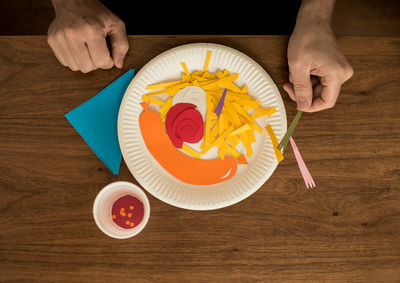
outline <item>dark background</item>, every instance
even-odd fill
[[[335,10],[332,21],[332,25],[336,35],[369,36],[393,36],[400,35],[400,0],[337,0]],[[49,25],[54,18],[54,11],[50,0],[14,0],[10,1],[0,1],[0,35],[40,35],[47,34],[47,30]],[[132,12],[132,16],[142,15],[142,20],[135,18],[138,25],[144,25],[156,21],[158,17],[152,17],[151,11],[144,11],[137,14],[136,9]],[[218,15],[218,19],[213,18],[208,15],[203,19],[211,21],[212,20],[223,19],[224,15]],[[191,19],[187,20],[201,24],[201,20]]]

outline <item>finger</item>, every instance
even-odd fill
[[[113,67],[114,63],[107,46],[106,39],[103,35],[98,35],[87,40],[87,44],[90,56],[94,65],[98,68],[105,69],[109,69]]]
[[[59,49],[55,47],[51,47],[55,56],[60,63],[65,67],[67,67],[67,65],[64,58],[63,57],[63,56]]]
[[[63,42],[59,42],[58,45],[58,50],[60,50],[61,57],[62,57],[65,63],[65,66],[69,67],[72,71],[78,71],[79,69],[78,65],[77,65],[75,60],[66,40]]]
[[[285,83],[283,86],[283,88],[287,93],[291,99],[295,102],[296,102],[296,97],[294,91],[293,85],[290,83]]]
[[[301,67],[291,68],[291,77],[297,104],[298,106],[298,110],[306,110],[310,107],[312,103],[312,99],[313,95],[312,86],[309,69],[303,66]]]
[[[129,47],[128,39],[127,38],[124,24],[122,23],[123,24],[118,24],[112,27],[108,34],[110,38],[111,45],[111,49],[112,57],[114,61],[114,65],[118,68],[122,68],[124,59]]]
[[[70,49],[75,62],[80,71],[84,73],[87,73],[96,69],[96,67],[93,63],[87,47],[85,43],[82,41],[77,41],[79,40],[70,42],[69,47]]]
[[[325,85],[321,84],[321,95],[313,100],[313,102],[309,109],[308,108],[307,112],[315,112],[327,109],[334,107],[334,106],[336,102],[340,91],[341,85],[342,84],[338,81],[332,81],[329,85]]]
[[[60,33],[56,33],[54,30],[54,26],[55,25],[51,24],[48,31],[47,42],[50,47],[55,55],[57,59],[62,65],[66,67],[67,66],[64,58],[63,57],[59,47],[58,48],[58,43],[59,41],[62,37]]]
[[[322,92],[323,87],[322,84],[318,83],[314,85],[313,88],[313,98],[320,97]]]
[[[311,77],[312,84],[313,88],[313,98],[315,98],[321,96],[322,89],[323,87],[319,80],[315,77]],[[283,86],[283,88],[287,93],[291,99],[295,102],[296,102],[296,97],[294,91],[293,85],[290,83],[285,83]]]
[[[316,76],[312,75],[310,76],[311,80],[311,82],[313,89],[314,87],[314,86],[320,83],[320,78]],[[292,81],[291,76],[289,76],[289,80]],[[293,87],[293,86],[291,83],[292,87]]]
[[[61,64],[66,67],[69,67],[75,71],[77,70],[75,63],[72,59],[70,55],[70,53],[66,45],[67,44],[65,38],[60,34],[54,34],[50,36],[49,36],[47,40],[48,43],[56,57]]]

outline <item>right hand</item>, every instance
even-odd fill
[[[56,17],[49,27],[47,41],[60,63],[74,71],[79,71],[86,73],[99,68],[104,69],[109,69],[113,67],[122,68],[124,59],[129,47],[124,23],[115,15],[97,0],[53,0],[53,4],[56,12]],[[106,37],[109,37],[111,44],[111,55],[107,46]]]

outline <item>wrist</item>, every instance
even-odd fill
[[[79,0],[70,0],[72,1],[66,0],[51,0],[52,3],[56,14],[60,11],[65,8],[69,5],[74,4],[78,1],[81,1]]]
[[[330,28],[331,18],[332,13],[334,8],[335,0],[303,0],[298,13],[296,23],[296,27],[303,26],[319,26],[323,27]]]
[[[68,9],[70,8],[74,8],[79,7],[85,4],[87,5],[94,2],[100,2],[97,0],[51,0],[52,3],[56,13],[66,8]]]

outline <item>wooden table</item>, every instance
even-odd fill
[[[170,48],[190,42],[215,42],[235,48],[249,55],[267,70],[281,90],[289,122],[295,114],[295,106],[281,88],[288,78],[286,59],[287,38],[272,36],[130,36],[130,50],[123,69],[100,70],[87,74],[72,72],[57,63],[43,36],[33,37],[0,37],[0,281],[12,280],[19,282],[24,280],[82,282],[118,282],[133,279],[137,282],[173,282],[177,281],[214,282],[236,281],[241,282],[306,280],[311,281],[400,282],[400,270],[400,38],[342,37],[339,42],[355,70],[353,78],[344,85],[335,109],[303,116],[295,132],[297,144],[317,184],[315,189],[306,189],[291,150],[287,150],[285,158],[269,180],[255,193],[243,201],[227,208],[211,211],[189,211],[170,206],[149,195],[152,211],[149,223],[139,235],[127,240],[115,240],[104,235],[95,225],[92,215],[93,201],[101,188],[111,182],[121,180],[137,183],[123,162],[119,176],[114,176],[94,154],[65,118],[64,114],[87,100],[130,68],[139,69],[153,57]]]

